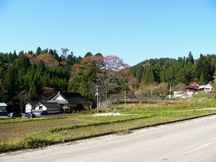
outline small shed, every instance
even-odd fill
[[[205,84],[204,91],[205,92],[211,92],[213,88],[211,84],[207,84],[206,86]]]
[[[7,105],[6,103],[0,102],[0,116],[7,116],[7,114],[8,114],[6,109]]]
[[[177,90],[173,92],[173,97],[176,98],[183,98],[184,94],[185,93],[181,90]]]

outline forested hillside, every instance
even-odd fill
[[[15,50],[13,53],[0,53],[0,101],[21,107],[28,101],[33,100],[46,100],[53,96],[58,91],[67,92],[78,92],[92,101],[95,99],[95,94],[98,88],[101,100],[106,100],[111,97],[123,95],[127,92],[127,95],[133,97],[148,97],[154,95],[154,97],[163,97],[168,94],[168,86],[171,82],[173,87],[181,89],[190,83],[194,81],[198,82],[200,84],[206,84],[214,80],[214,74],[216,67],[216,55],[201,55],[196,61],[193,57],[192,53],[190,52],[187,57],[180,57],[177,59],[163,58],[146,60],[132,67],[130,67],[126,64],[117,56],[108,56],[104,57],[101,53],[93,54],[89,52],[83,57],[85,58],[74,56],[67,48],[62,48],[60,55],[56,50],[48,49],[42,50],[39,46],[35,52],[31,51],[27,52],[22,51],[17,54]]]
[[[200,84],[206,84],[210,82],[210,81],[214,81],[214,76],[216,65],[216,55],[212,54],[208,54],[206,55],[200,54],[200,56],[196,61],[193,57],[192,53],[190,51],[187,57],[179,57],[177,60],[168,58],[152,59],[144,61],[133,67],[131,69],[132,76],[136,78],[139,86],[142,90],[142,95],[146,95],[150,93],[145,90],[149,91],[151,89],[155,90],[158,96],[159,94],[163,96],[168,93],[168,87],[170,82],[174,88],[184,90],[185,86],[190,84],[192,82],[196,82]],[[146,87],[144,91],[142,87]]]
[[[74,56],[72,52],[70,54],[68,49],[62,47],[60,55],[56,50],[48,49],[42,50],[39,46],[35,52],[31,51],[27,52],[22,51],[17,54],[15,50],[13,53],[0,53],[0,101],[8,103],[16,107],[23,107],[27,101],[36,100],[46,100],[55,95],[58,91],[65,92],[78,92],[92,101],[95,99],[96,87],[100,94],[100,100],[106,100],[110,94],[118,94],[127,84],[127,78],[125,74],[126,72],[128,76],[129,69],[127,65],[123,63],[121,59],[116,56],[109,56],[103,57],[103,54],[98,53],[94,55],[90,52],[86,53],[85,58]]]
[[[193,81],[197,81],[201,84],[205,84],[212,80],[216,65],[216,55],[209,55],[203,56],[205,55],[200,54],[200,58],[196,60],[194,60],[191,51],[188,56],[183,58],[179,57],[177,60],[173,59],[165,58],[157,59],[153,59],[145,61],[133,67],[132,68],[132,72],[134,77],[135,77],[140,81],[138,82],[143,81],[144,83],[148,83],[159,82],[157,83],[166,82],[172,80],[176,83],[183,83],[188,84]]]

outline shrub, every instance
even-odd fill
[[[0,143],[0,152],[4,152],[8,150],[9,150],[10,146],[6,143]]]
[[[41,148],[49,145],[49,140],[44,139],[40,137],[26,137],[25,139],[24,137],[23,143],[23,147],[26,148],[32,148],[30,149],[35,148]]]

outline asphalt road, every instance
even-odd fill
[[[0,162],[55,162],[59,161],[64,162],[216,162],[216,116],[211,116],[188,121],[144,129],[132,132],[131,134],[123,135],[113,135],[91,139],[70,143],[52,146],[39,150],[24,151],[0,155]]]

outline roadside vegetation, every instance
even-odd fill
[[[181,101],[166,101],[158,103],[148,103],[126,104],[113,105],[112,109],[107,109],[106,112],[120,113],[120,116],[93,116],[96,110],[94,110],[77,114],[63,114],[50,116],[46,116],[39,118],[33,118],[29,119],[21,118],[10,119],[8,118],[0,120],[0,152],[3,152],[17,149],[38,148],[56,143],[63,142],[72,141],[97,135],[104,134],[115,133],[120,135],[130,133],[132,129],[137,128],[151,126],[166,122],[196,117],[216,113],[216,101],[213,95],[211,95],[204,98],[196,95],[193,99]]]

